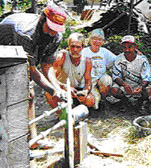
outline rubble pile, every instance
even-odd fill
[[[129,21],[129,6],[128,4],[124,4],[120,3],[118,4],[113,6],[108,10],[100,15],[100,16],[99,20],[91,24],[93,25],[89,26],[86,26],[84,29],[89,32],[96,28],[103,28],[107,38],[108,37],[116,34],[120,35],[127,34]],[[141,32],[148,33],[148,31],[146,23],[147,22],[145,17],[141,12],[141,11],[135,8],[133,9],[133,13],[131,17],[130,33],[133,34],[137,34]]]

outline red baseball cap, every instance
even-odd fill
[[[66,14],[63,10],[63,9],[58,6],[48,6],[43,10],[45,11],[43,11],[46,16],[46,19],[48,27],[53,30],[57,32],[65,32],[65,28],[64,24],[66,19]]]

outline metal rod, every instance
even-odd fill
[[[71,100],[72,100],[71,96],[71,92],[70,81],[68,77],[67,80],[67,97],[68,103],[67,101],[68,107],[67,105],[68,115],[68,135],[69,151],[69,157],[68,155],[69,159],[69,166],[70,168],[74,168],[74,142],[73,138],[74,140],[73,135],[73,122],[72,113],[71,104],[72,106]]]

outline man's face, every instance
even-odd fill
[[[123,43],[122,46],[123,51],[125,56],[127,56],[127,57],[134,54],[136,50],[137,47],[136,46],[134,43]]]
[[[43,26],[43,29],[44,33],[49,34],[50,36],[54,36],[58,33],[57,32],[49,28],[46,22],[45,22]]]
[[[96,49],[100,48],[100,45],[101,47],[103,43],[103,39],[100,37],[99,37],[93,36],[95,37],[91,37],[90,42],[92,48]]]
[[[69,51],[70,53],[73,58],[78,58],[80,55],[80,53],[83,48],[82,42],[76,41],[70,41],[69,46]]]

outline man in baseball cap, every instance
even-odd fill
[[[127,43],[125,42],[136,44],[136,40],[134,36],[130,35],[127,35],[123,37],[121,43]]]
[[[61,8],[53,4],[46,7],[43,12],[39,15],[32,13],[15,13],[6,17],[1,21],[0,26],[0,45],[17,45],[22,46],[25,51],[28,55],[30,75],[29,76],[30,79],[29,84],[30,99],[29,100],[29,120],[35,119],[34,98],[34,88],[33,81],[34,81],[45,90],[52,95],[57,94],[59,98],[64,94],[66,94],[66,92],[60,88],[54,80],[48,81],[47,76],[48,70],[53,64],[56,58],[56,53],[62,39],[62,34],[65,30],[64,24],[66,19],[66,14]],[[51,147],[51,144],[47,138],[39,141],[30,147],[34,148],[38,146],[45,149]],[[34,123],[29,126],[30,130],[31,138],[35,138],[37,135],[36,124]],[[41,63],[42,73],[35,67]],[[52,75],[53,77],[53,72]]]
[[[119,54],[117,58],[114,63],[113,70],[113,76],[112,76],[115,83],[112,87],[112,93],[115,98],[126,100],[127,103],[131,101],[128,100],[133,100],[138,99],[138,106],[141,105],[141,101],[146,100],[150,101],[151,103],[151,88],[149,84],[150,78],[150,67],[149,62],[146,56],[145,56],[139,52],[137,50],[136,40],[134,36],[130,35],[127,35],[123,37],[121,41],[122,47],[123,52]]]
[[[64,32],[65,30],[64,24],[66,19],[66,14],[59,6],[53,5],[53,8],[52,6],[48,6],[43,10],[45,11],[43,11],[46,16],[46,19],[48,27],[53,30],[57,32]]]

